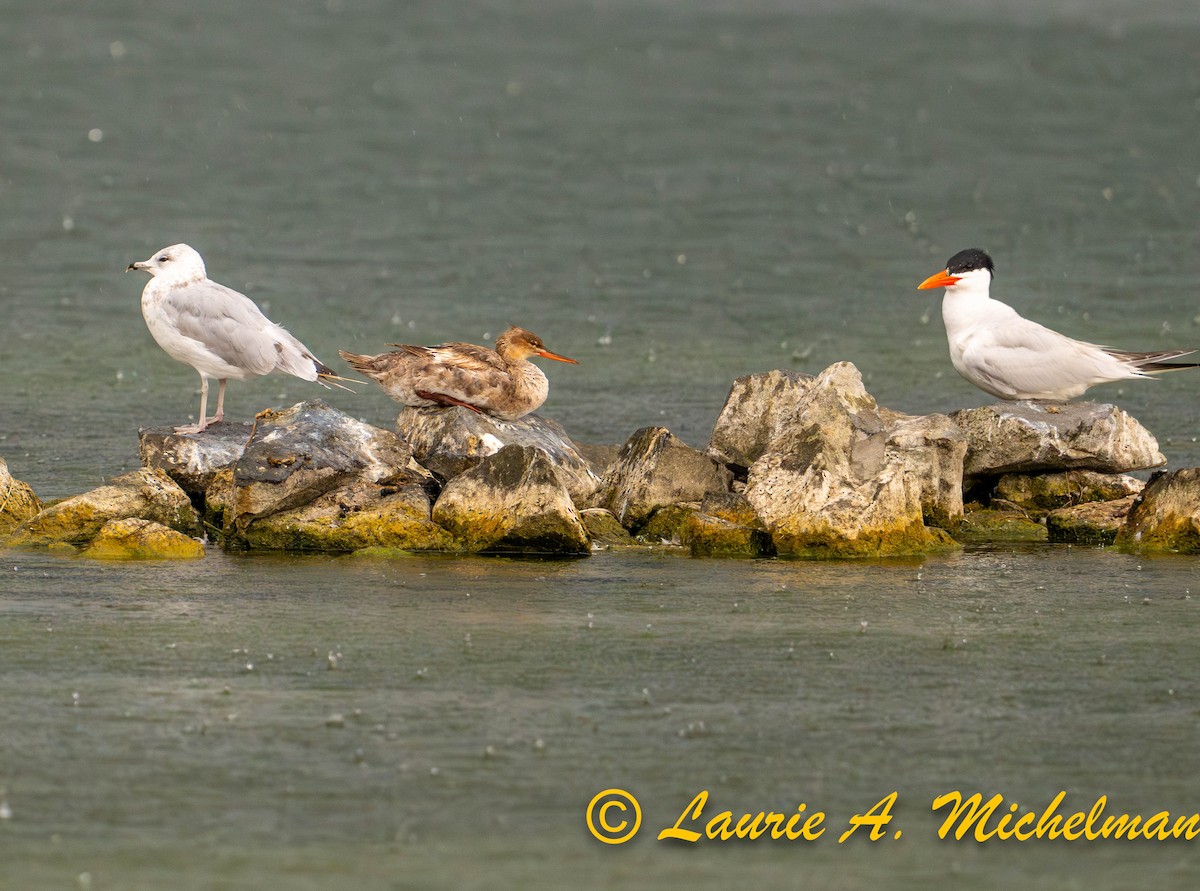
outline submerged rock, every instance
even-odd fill
[[[814,377],[797,371],[774,370],[737,378],[733,383],[713,430],[707,453],[718,462],[732,467],[740,475],[767,452],[778,433],[800,413]]]
[[[620,523],[612,512],[601,508],[588,508],[580,511],[580,518],[588,534],[593,549],[629,546],[635,545],[634,540],[630,534]]]
[[[158,427],[139,430],[139,455],[143,466],[163,470],[193,498],[202,496],[220,470],[230,467],[240,459],[255,428],[254,424],[224,421],[210,426],[201,434],[176,434],[173,427]]]
[[[404,551],[450,551],[460,549],[452,535],[432,522],[429,493],[419,481],[413,480],[403,485],[383,485],[360,479],[322,495],[308,504],[255,519],[236,533],[232,543],[254,549],[336,552],[357,551],[369,548]]]
[[[1048,537],[1047,527],[1033,519],[1023,511],[1015,510],[980,509],[967,512],[954,536],[961,541],[974,542],[1019,542],[1046,541]]]
[[[1057,509],[1093,502],[1115,501],[1140,492],[1144,484],[1136,478],[1121,474],[1103,474],[1092,471],[1074,471],[1038,475],[1006,474],[997,479],[992,496],[992,503],[1000,502],[1040,517]]]
[[[46,546],[57,541],[79,546],[90,543],[107,523],[114,520],[138,518],[155,522],[188,535],[199,535],[200,529],[199,518],[186,493],[162,471],[144,468],[114,478],[108,484],[57,503],[45,509],[16,528],[7,544],[14,546]]]
[[[782,424],[764,454],[749,467],[745,496],[765,524],[780,556],[880,556],[919,553],[955,547],[946,531],[925,526],[926,514],[942,523],[956,523],[961,514],[961,459],[966,446],[960,432],[943,416],[911,417],[881,409],[866,391],[856,367],[849,363],[836,363],[810,382],[793,417]]]
[[[1161,551],[1194,554],[1200,553],[1200,468],[1187,468],[1168,473],[1155,474],[1132,505],[1125,523],[1120,529],[1115,540],[1116,545],[1134,550]]]
[[[505,421],[461,407],[443,408],[425,408],[405,407],[397,417],[397,431],[411,447],[415,458],[420,464],[448,481],[478,464],[484,458],[497,453],[506,446],[532,447],[541,450],[575,501],[581,504],[595,491],[600,481],[590,464],[557,422],[532,414],[515,421]]]
[[[1113,405],[1092,403],[1055,403],[1011,402],[953,412],[950,417],[966,434],[969,443],[963,471],[967,477],[992,476],[1009,473],[1031,474],[1072,470],[1090,470],[1108,474],[1116,474],[1160,466],[1166,462],[1155,439],[1139,422]]]
[[[627,529],[637,531],[657,509],[680,502],[699,501],[708,493],[728,491],[732,476],[730,472],[708,456],[686,445],[664,427],[647,427],[636,431],[623,446],[617,460],[610,467],[593,500],[593,505],[610,510]]]
[[[152,521],[138,518],[128,518],[108,522],[103,526],[87,548],[82,552],[82,556],[97,559],[194,559],[203,557],[206,551],[199,540]]]
[[[433,508],[433,521],[453,534],[464,550],[471,552],[582,555],[590,552],[589,539],[568,491],[551,461],[540,448],[510,445],[485,458],[447,483]]]
[[[1131,509],[1138,496],[1130,495],[1116,500],[1091,502],[1055,509],[1046,515],[1046,527],[1050,542],[1104,545],[1113,544]]]
[[[223,510],[223,525],[241,533],[256,519],[301,508],[329,492],[360,480],[381,483],[397,478],[403,483],[429,475],[413,461],[410,447],[395,434],[358,421],[316,399],[281,411],[267,410],[257,416],[254,431],[231,472],[216,472],[205,495]]]
[[[43,504],[37,497],[30,486],[12,477],[3,458],[0,458],[0,538],[12,531],[15,527],[36,515],[43,509]]]

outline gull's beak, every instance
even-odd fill
[[[944,270],[931,276],[918,285],[918,290],[929,289],[952,286],[960,280],[960,277],[949,274],[948,270]]]
[[[149,264],[144,261],[136,261],[129,264],[126,269],[126,272],[139,269],[145,269]]]
[[[566,357],[556,354],[544,349],[536,350],[536,354],[544,358],[550,359],[572,364],[578,364],[577,360]]]

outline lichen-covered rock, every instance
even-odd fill
[[[1190,554],[1200,554],[1200,468],[1187,468],[1168,473],[1154,474],[1131,508],[1124,525],[1120,529],[1114,543],[1118,546],[1135,550],[1175,552]]]
[[[692,556],[719,557],[758,557],[774,555],[775,549],[769,533],[759,527],[733,522],[725,518],[698,511],[688,513],[680,531],[680,543],[689,549]]]
[[[229,545],[259,550],[345,552],[373,548],[412,551],[451,551],[460,549],[452,535],[432,521],[429,494],[417,479],[402,485],[383,485],[361,479],[322,495],[308,504],[255,519],[231,535]]]
[[[858,370],[850,363],[836,363],[810,382],[793,418],[779,427],[766,452],[749,467],[744,495],[765,524],[779,555],[827,557],[880,556],[921,553],[953,548],[956,544],[944,530],[925,526],[926,513],[949,525],[961,515],[961,459],[966,443],[945,417],[914,418],[880,409],[864,387]]]
[[[300,508],[329,492],[360,480],[384,484],[398,478],[402,483],[427,474],[413,459],[409,446],[394,433],[360,422],[315,399],[281,411],[267,410],[256,416],[255,428],[229,479],[217,472],[208,487],[224,505],[223,524],[239,533],[259,518]]]
[[[1153,436],[1136,420],[1113,405],[1090,403],[1054,403],[1010,402],[954,412],[950,417],[966,434],[969,443],[963,473],[970,478],[1012,473],[1031,474],[1069,470],[1091,470],[1110,475],[1160,466],[1166,462]]]
[[[773,370],[738,378],[734,381],[713,430],[707,453],[720,463],[734,467],[742,474],[757,460],[767,452],[772,441],[784,426],[790,424],[800,412],[809,388],[814,379],[812,375],[786,370]]]
[[[468,552],[582,555],[590,552],[589,539],[568,491],[551,461],[541,449],[530,446],[506,446],[448,482],[434,505],[432,520],[452,534]]]
[[[699,509],[699,503],[678,503],[658,508],[639,529],[635,539],[640,543],[655,546],[663,545],[673,547],[681,547],[685,529],[691,518]]]
[[[163,470],[193,498],[202,496],[217,472],[234,465],[241,457],[254,428],[253,424],[237,422],[223,422],[210,426],[200,434],[177,434],[172,427],[147,428],[139,431],[139,455],[143,466]]]
[[[514,421],[505,421],[461,407],[441,408],[405,407],[397,417],[397,432],[410,444],[417,462],[445,479],[451,479],[475,466],[483,459],[510,445],[534,447],[543,452],[575,502],[581,505],[595,491],[600,481],[589,462],[580,452],[557,422],[532,414]]]
[[[982,509],[967,512],[954,536],[962,541],[973,542],[1021,542],[1044,541],[1048,539],[1048,531],[1046,526],[1038,522],[1022,511],[1009,510]]]
[[[1075,471],[1037,475],[1006,474],[997,479],[992,496],[992,503],[1000,502],[1039,517],[1057,509],[1086,503],[1115,501],[1140,492],[1144,484],[1136,478],[1121,474],[1103,474],[1092,471]]]
[[[594,505],[610,510],[626,528],[636,532],[658,508],[680,502],[699,501],[708,493],[728,491],[732,476],[728,470],[706,455],[686,445],[664,427],[647,427],[636,431],[624,445],[616,462],[611,466],[593,500]]]
[[[580,518],[589,536],[593,549],[629,546],[634,546],[635,542],[630,534],[620,523],[612,512],[601,508],[588,508],[580,511]]]
[[[135,560],[156,559],[195,559],[203,557],[205,553],[204,545],[197,539],[183,534],[158,523],[138,518],[127,518],[106,523],[83,552],[82,556],[97,559]]]
[[[1120,529],[1124,523],[1138,495],[1131,495],[1111,501],[1088,502],[1049,511],[1045,519],[1050,542],[1103,545],[1113,544]]]
[[[57,541],[79,546],[90,543],[109,521],[130,518],[138,518],[152,521],[188,535],[198,535],[200,531],[199,519],[186,493],[162,471],[143,468],[115,478],[105,485],[54,504],[17,527],[6,544],[13,546],[46,546]]]
[[[37,497],[30,486],[12,477],[3,458],[0,458],[0,538],[7,534],[20,524],[33,517],[43,509],[43,504]]]

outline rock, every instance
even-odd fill
[[[881,409],[863,387],[861,376],[851,363],[836,363],[810,382],[794,416],[779,427],[766,452],[749,467],[744,496],[764,522],[779,555],[844,557],[914,554],[956,547],[946,531],[925,526],[926,513],[941,523],[956,523],[961,513],[961,459],[966,442],[944,416],[916,418]]]
[[[1113,544],[1120,529],[1124,524],[1130,510],[1138,496],[1130,495],[1116,500],[1084,503],[1051,511],[1045,517],[1050,542],[1104,545]]]
[[[162,471],[143,468],[115,478],[105,485],[54,504],[17,527],[7,544],[14,546],[47,546],[53,542],[64,542],[74,545],[89,544],[107,523],[114,520],[137,518],[156,522],[187,535],[199,535],[200,529],[199,518],[186,493]]]
[[[1132,550],[1176,552],[1190,554],[1200,553],[1200,468],[1187,468],[1168,473],[1154,474],[1135,501],[1116,537],[1115,545]]]
[[[508,445],[479,461],[476,465],[448,482],[433,507],[433,520],[452,534],[469,552],[586,555],[590,550],[589,539],[567,489],[552,462],[542,449],[531,446]]]
[[[267,410],[257,416],[254,430],[231,474],[215,473],[208,490],[223,509],[223,526],[240,533],[258,518],[290,511],[313,502],[326,493],[360,480],[383,484],[394,481],[401,485],[428,475],[413,459],[409,446],[394,433],[358,421],[316,399],[281,411]]]
[[[404,407],[397,419],[397,432],[409,443],[418,462],[447,481],[475,466],[485,457],[496,454],[503,448],[511,445],[535,447],[543,452],[575,502],[582,504],[596,489],[600,481],[587,459],[578,450],[558,423],[532,413],[516,421],[505,421],[461,407],[445,408],[426,408]]]
[[[593,500],[593,505],[610,510],[627,529],[637,531],[658,508],[680,502],[699,501],[708,493],[728,491],[732,476],[730,472],[706,455],[687,446],[664,427],[647,427],[636,431],[624,445],[616,462],[609,468]]]
[[[1032,519],[1022,511],[983,509],[967,512],[954,535],[958,540],[972,542],[1002,542],[1047,541],[1048,531],[1046,526]]]
[[[693,514],[698,513],[699,503],[680,503],[665,506],[656,510],[638,531],[635,540],[640,543],[655,546],[681,547],[684,530]]]
[[[738,378],[734,381],[713,430],[707,454],[720,463],[732,466],[739,475],[744,475],[748,468],[768,451],[771,442],[783,427],[796,417],[814,378],[810,375],[794,371],[774,370]]]
[[[699,511],[688,514],[681,528],[679,538],[682,545],[688,547],[692,556],[723,557],[752,557],[773,556],[776,552],[770,536],[763,528],[733,522],[728,519]]]
[[[1160,466],[1166,462],[1153,436],[1134,419],[1113,405],[1090,403],[1051,403],[1011,402],[953,412],[950,417],[966,434],[969,443],[963,471],[968,478],[1014,473],[1029,474],[1070,470],[1091,470],[1110,475]]]
[[[999,502],[1038,517],[1057,509],[1086,503],[1115,501],[1140,492],[1144,484],[1138,479],[1125,475],[1076,470],[1042,475],[1004,474],[997,480],[991,498],[994,506]]]
[[[97,559],[194,559],[203,557],[205,553],[204,545],[197,539],[183,534],[158,523],[137,518],[108,521],[100,530],[89,546],[82,552],[82,556]]]
[[[43,504],[36,496],[30,486],[12,477],[3,458],[0,458],[0,537],[7,534],[20,524],[33,517],[43,509]]]
[[[451,535],[432,521],[429,494],[419,480],[411,480],[405,485],[383,485],[360,479],[322,495],[312,502],[290,510],[273,513],[250,522],[230,540],[235,545],[260,550],[343,552],[370,548],[408,551],[457,550],[459,546]]]
[[[580,518],[588,534],[593,549],[629,546],[635,545],[633,538],[610,511],[600,508],[589,508],[580,511]]]
[[[577,443],[576,446],[579,452],[588,462],[598,481],[602,478],[616,461],[619,456],[621,448],[621,444],[595,444]]]
[[[239,460],[254,429],[254,424],[235,422],[222,422],[207,428],[202,434],[177,435],[172,427],[159,427],[139,430],[139,454],[143,466],[163,470],[193,498],[202,497],[217,472],[233,465]]]

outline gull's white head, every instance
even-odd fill
[[[184,282],[206,279],[206,269],[202,258],[198,252],[186,244],[175,244],[158,251],[147,260],[131,263],[126,270],[142,269],[155,277],[169,281]]]
[[[919,285],[917,289],[928,289],[942,287],[947,288],[947,293],[981,294],[986,297],[994,274],[994,263],[987,253],[979,249],[972,248],[961,251],[950,258],[947,262],[945,270],[929,277]]]

